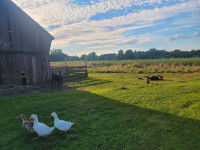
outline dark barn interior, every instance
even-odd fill
[[[31,84],[44,83],[50,81],[50,71],[49,52],[52,40],[55,38],[51,35],[43,28],[24,12],[16,5],[10,0],[0,0],[0,85],[13,84],[22,84],[22,71],[26,77],[26,83]]]

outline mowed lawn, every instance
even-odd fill
[[[148,86],[144,80],[139,80],[138,77],[145,79],[145,74],[127,73],[90,73],[88,78],[74,82],[70,82],[62,91],[50,91],[46,93],[39,93],[35,92],[32,94],[21,96],[13,96],[0,99],[0,149],[12,149],[21,150],[34,149],[49,150],[53,149],[92,150],[100,149],[104,150],[113,149],[120,150],[124,149],[129,150],[153,150],[157,149],[162,150],[168,149],[185,150],[191,150],[200,149],[200,74],[176,73],[162,74],[164,77],[164,81],[152,81]],[[23,113],[28,117],[33,113],[37,114],[40,121],[50,126],[53,126],[53,119],[49,116],[52,111],[57,113],[59,118],[70,121],[75,122],[74,126],[67,135],[61,135],[57,129],[52,134],[45,138],[41,138],[37,140],[33,140],[36,135],[29,133],[21,128],[21,120],[17,120],[16,117],[18,114]]]

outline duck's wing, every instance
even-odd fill
[[[49,127],[46,125],[42,123],[37,123],[34,127],[35,130],[44,131],[42,130],[47,130]]]
[[[53,128],[53,129],[42,123],[36,123],[38,124],[33,126],[35,127],[33,127],[34,131],[38,133],[38,135],[43,136],[43,135],[47,135],[51,133],[53,131],[54,127]]]
[[[30,125],[32,124],[26,124],[25,127],[25,129],[31,132],[35,131],[33,130],[33,126]]]
[[[56,124],[55,122],[55,126],[59,129],[61,130],[65,130],[71,128],[71,125],[72,127],[73,123],[67,121],[61,120],[59,120]]]
[[[30,121],[32,122],[29,122],[30,127],[32,127],[33,129],[34,122]]]
[[[24,126],[28,126],[32,128],[33,128],[34,122],[32,121],[26,121],[24,124]]]

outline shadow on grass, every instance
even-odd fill
[[[103,84],[112,82],[113,81],[104,80],[96,79],[88,77],[87,78],[81,79],[78,81],[83,83],[80,85],[76,85],[76,88],[85,87],[93,86],[97,86]],[[70,83],[73,84],[75,82],[77,82],[77,80],[72,80],[71,82],[67,82],[67,80],[64,84],[64,85],[68,85],[68,87]]]
[[[89,150],[100,149],[139,149],[143,150],[168,149],[178,149],[182,150],[195,149],[199,149],[200,145],[200,121],[176,116],[162,112],[127,104],[95,94],[89,92],[76,90],[69,93],[66,88],[64,91],[53,93],[45,93],[37,96],[33,95],[21,96],[1,99],[0,114],[1,119],[0,122],[0,145],[1,149],[72,149],[85,149]],[[36,134],[31,134],[21,129],[21,121],[13,120],[17,114],[22,113],[29,115],[33,113],[37,114],[39,118],[39,121],[46,123],[50,126],[53,126],[53,121],[48,115],[53,111],[57,112],[60,119],[62,119],[75,122],[75,126],[72,128],[67,136],[59,134],[59,130],[56,130],[46,138],[43,138],[33,141]],[[98,81],[90,79],[87,81],[95,81],[93,85],[97,85],[107,81]],[[14,107],[12,99],[14,98],[17,103],[17,109]],[[2,112],[6,113],[4,116]]]

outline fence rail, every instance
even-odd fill
[[[87,65],[83,66],[52,66],[51,69],[52,73],[54,73],[59,74],[57,73],[62,72],[63,80],[69,80],[83,78],[88,77]]]

